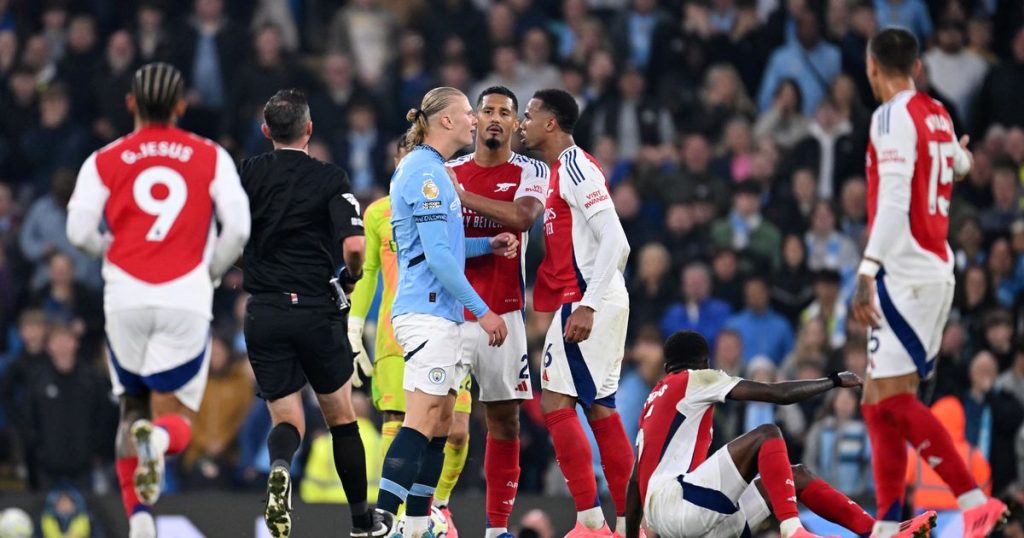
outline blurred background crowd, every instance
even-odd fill
[[[1014,0],[0,0],[0,489],[54,490],[53,511],[75,508],[85,494],[111,491],[115,408],[105,370],[100,265],[75,250],[65,238],[65,209],[81,162],[92,151],[133,129],[124,101],[134,69],[147,61],[169,61],[186,74],[190,107],[180,126],[220,142],[239,159],[270,148],[259,132],[262,104],[281,87],[302,87],[310,98],[315,133],[309,153],[346,168],[358,197],[367,202],[387,192],[395,137],[405,129],[404,115],[434,85],[457,86],[474,100],[482,88],[503,84],[517,93],[521,109],[536,89],[560,86],[575,95],[583,112],[575,140],[601,162],[633,250],[626,275],[631,295],[630,329],[617,403],[627,429],[634,437],[641,405],[660,374],[660,341],[678,329],[698,329],[713,343],[713,367],[759,380],[814,378],[840,368],[862,373],[867,365],[868,332],[848,318],[848,300],[866,236],[864,158],[874,100],[864,72],[866,42],[878,29],[897,24],[912,29],[922,44],[923,67],[916,86],[947,106],[959,133],[971,134],[976,166],[968,179],[955,186],[950,239],[956,254],[957,293],[935,380],[923,389],[981,480],[997,494],[1020,495],[1024,468],[1024,2]],[[263,488],[269,418],[255,391],[241,332],[241,274],[233,271],[216,294],[211,377],[190,450],[175,465],[171,488]],[[780,424],[796,461],[802,462],[855,498],[872,501],[869,447],[855,392],[846,390],[794,406],[725,403],[715,415],[715,447],[765,422]],[[565,489],[536,403],[524,406],[521,492],[559,494]],[[340,494],[327,444],[311,434],[296,466],[306,500],[335,501]],[[937,478],[918,461],[907,471],[915,506],[938,508],[956,506]],[[483,419],[472,420],[471,459],[455,493],[482,490]],[[357,400],[371,464],[379,467],[372,406],[363,393]],[[547,319],[527,309],[535,375]],[[544,246],[535,239],[528,249],[528,268],[536,267]]]

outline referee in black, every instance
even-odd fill
[[[266,400],[274,424],[267,440],[271,462],[265,518],[272,537],[279,538],[291,536],[291,461],[301,442],[305,422],[300,391],[308,383],[315,392],[332,437],[335,464],[352,511],[352,538],[384,536],[392,522],[382,522],[368,509],[365,453],[351,402],[352,351],[347,336],[344,293],[335,293],[331,280],[342,259],[341,287],[349,290],[361,276],[365,244],[359,204],[351,193],[349,179],[342,168],[313,159],[306,153],[313,127],[306,97],[299,91],[291,89],[277,92],[265,105],[262,131],[273,143],[274,151],[247,159],[241,166],[241,182],[249,197],[252,220],[251,238],[243,253],[245,290],[252,295],[247,306],[244,331],[249,356],[262,398]]]

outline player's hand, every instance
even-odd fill
[[[974,162],[973,153],[967,148],[970,141],[969,135],[964,135],[960,138],[959,143],[960,147],[968,159],[968,164],[965,170],[961,170],[961,173],[955,173],[955,181],[959,181],[965,178],[973,167]]]
[[[491,248],[494,255],[512,259],[517,256],[517,248],[519,244],[518,238],[513,234],[508,232],[504,232],[491,238],[490,243]]]
[[[461,195],[464,190],[455,173],[454,169],[446,166],[445,168],[448,175],[451,181],[457,192]]]
[[[838,372],[839,383],[838,388],[857,388],[862,386],[863,382],[857,374],[849,371]]]
[[[564,329],[564,338],[566,342],[573,343],[577,343],[582,342],[588,339],[591,333],[593,325],[594,310],[589,307],[581,305],[574,310],[567,320]]]
[[[489,345],[493,347],[498,347],[502,345],[508,334],[508,329],[503,319],[492,311],[488,310],[489,311],[477,320],[488,336],[489,340]]]
[[[874,302],[874,279],[865,275],[857,275],[857,284],[852,301],[852,310],[853,318],[858,322],[868,327],[875,328],[879,328],[882,316]]]
[[[365,348],[363,341],[363,334],[364,320],[357,318],[350,318],[348,321],[348,337],[354,357],[353,358],[353,373],[351,379],[353,386],[358,388],[363,385],[361,376],[372,377],[373,365]]]

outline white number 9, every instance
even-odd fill
[[[179,215],[187,200],[188,190],[185,180],[178,172],[170,168],[161,166],[156,166],[147,169],[138,175],[133,186],[133,193],[136,204],[144,212],[157,217],[146,236],[146,241],[163,241]],[[167,190],[167,196],[162,199],[154,198],[152,190],[155,185],[163,185]]]

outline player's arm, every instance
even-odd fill
[[[523,232],[527,231],[539,217],[543,211],[549,180],[549,173],[546,165],[537,161],[532,161],[524,164],[520,185],[512,202],[499,201],[462,189],[456,178],[456,185],[462,204],[466,207],[481,214],[502,225]]]
[[[332,190],[328,203],[328,207],[334,238],[341,245],[345,271],[343,285],[347,291],[351,291],[362,275],[366,246],[364,227],[360,204],[356,198],[350,192],[350,184],[348,178],[340,168],[333,168],[339,173],[340,177],[336,177],[329,186]]]
[[[835,373],[828,377],[810,380],[790,381],[771,383],[764,383],[747,380],[739,381],[726,396],[727,399],[742,401],[754,401],[786,405],[801,402],[835,388],[840,387],[852,388],[861,386],[862,381],[855,373],[845,372]]]
[[[465,255],[467,259],[481,256],[491,254],[508,258],[514,258],[517,254],[517,247],[519,242],[515,235],[507,232],[504,232],[496,236],[489,237],[465,238]]]
[[[70,243],[89,255],[95,257],[100,257],[110,242],[99,231],[105,205],[110,193],[106,186],[102,183],[96,164],[96,156],[94,152],[84,163],[79,172],[75,187],[67,208],[66,234]]]
[[[209,273],[212,280],[217,281],[240,256],[250,234],[251,226],[251,218],[248,198],[241,184],[237,170],[231,157],[224,149],[218,146],[214,180],[210,184],[210,195],[213,200],[217,219],[220,224],[220,232],[216,240],[209,266]]]
[[[639,538],[639,534],[643,515],[643,501],[640,497],[638,482],[638,478],[639,458],[636,458],[628,485],[626,503],[626,538]]]

